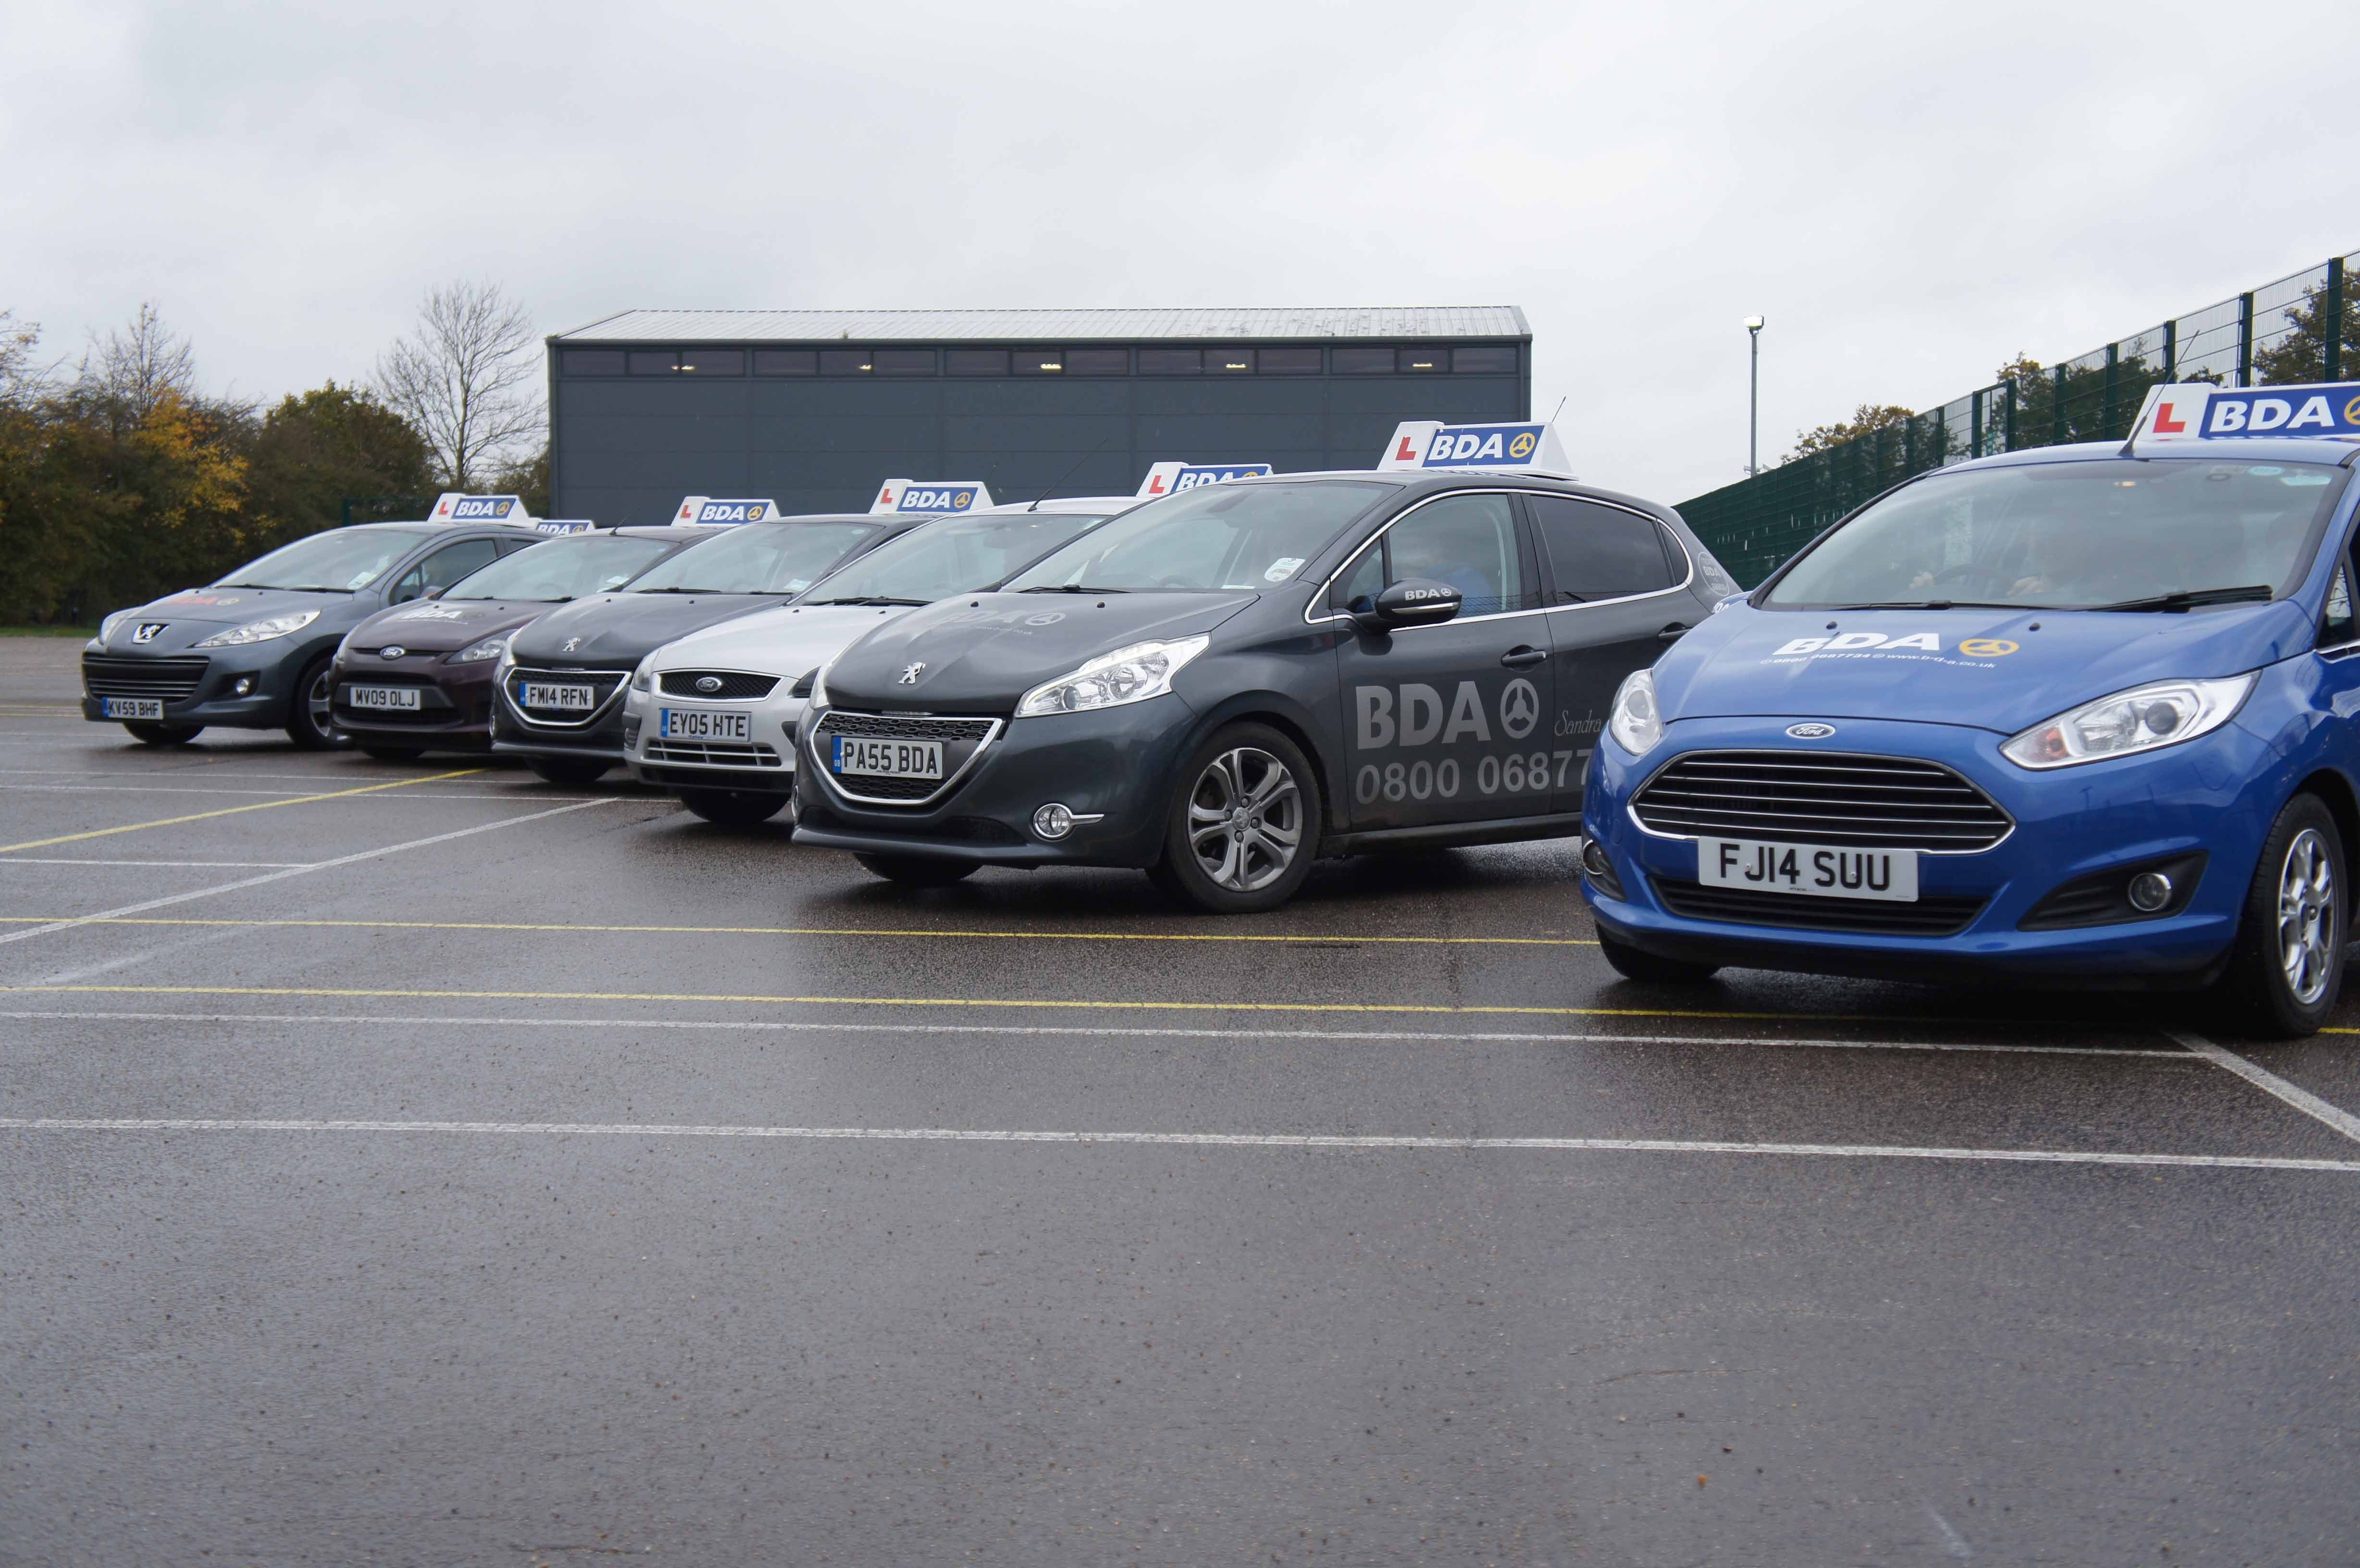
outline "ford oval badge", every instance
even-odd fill
[[[698,691],[709,694],[720,691],[724,683],[719,678],[712,675],[699,677],[694,684]]]
[[[1837,733],[1835,726],[1824,723],[1808,722],[1789,725],[1785,733],[1790,737],[1805,740],[1814,740],[1829,737]]]

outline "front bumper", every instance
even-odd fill
[[[866,804],[847,799],[815,746],[825,714],[810,716],[803,726],[796,781],[795,843],[882,855],[922,855],[1011,866],[1065,865],[1145,868],[1160,858],[1173,779],[1196,726],[1196,714],[1175,693],[1095,712],[1024,718],[1006,723],[943,798],[925,806],[903,808]],[[1039,806],[1061,802],[1081,819],[1065,838],[1044,842],[1031,827]]]
[[[1658,883],[1698,879],[1698,844],[1645,831],[1629,811],[1632,798],[1662,766],[1680,754],[1715,750],[1811,752],[1783,734],[1787,718],[1677,721],[1647,757],[1633,760],[1609,744],[1597,752],[1584,800],[1584,832],[1611,856],[1621,896],[1584,874],[1581,889],[1603,934],[1662,957],[1711,964],[1942,983],[2010,976],[2042,985],[2099,989],[2180,989],[2208,985],[2224,967],[2263,837],[2294,786],[2289,760],[2239,721],[2183,746],[2045,774],[2023,770],[1998,756],[2001,735],[1952,724],[1845,720],[1842,750],[1939,762],[1975,784],[2016,821],[2007,838],[1985,851],[1918,856],[1920,898],[1981,898],[1981,908],[1952,935],[1896,935],[1700,919],[1674,912]],[[2063,929],[2025,930],[2020,925],[2045,896],[2078,877],[2196,852],[2208,856],[2196,887],[2184,905],[2166,916]],[[1813,898],[1795,896],[1780,901],[1781,920],[1827,920]]]
[[[481,752],[490,751],[496,659],[454,666],[438,652],[387,660],[372,656],[339,660],[333,671],[333,714],[336,726],[364,746],[411,746],[422,749]],[[419,692],[420,707],[414,712],[355,707],[350,700],[352,686],[414,687]]]
[[[699,788],[792,795],[795,786],[798,727],[806,705],[803,699],[782,694],[793,678],[781,677],[780,695],[736,702],[688,698],[627,691],[623,713],[625,757],[634,779],[664,789]],[[748,738],[744,742],[711,742],[668,739],[657,733],[660,709],[748,715]]]
[[[610,763],[625,762],[624,715],[629,671],[622,671],[612,692],[581,723],[546,723],[534,721],[521,713],[508,692],[511,666],[502,663],[493,676],[490,732],[491,750],[499,754],[601,760]],[[558,681],[575,671],[551,671],[548,678]],[[614,670],[579,672],[593,677],[615,676]]]
[[[295,682],[314,656],[335,642],[282,640],[202,650],[191,648],[148,653],[115,647],[85,647],[82,709],[85,719],[104,724],[127,722],[104,711],[106,696],[162,701],[162,718],[151,721],[169,725],[275,729],[287,724]],[[241,694],[236,688],[245,680],[249,689]]]

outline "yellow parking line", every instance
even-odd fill
[[[91,920],[90,924],[492,931],[568,933],[792,935],[932,939],[967,938],[1162,942],[1456,945],[1596,946],[1590,939],[1428,936],[1374,936],[1087,931],[983,931],[951,928],[859,928],[585,924],[373,920],[128,918]],[[39,923],[70,917],[0,916],[0,923]]]
[[[0,846],[0,855],[89,840],[100,837],[298,804],[309,803],[402,788],[414,784],[454,779],[479,773],[483,768],[468,768],[441,774],[285,800],[261,802],[8,844]]]
[[[1090,999],[926,997],[858,996],[536,991],[399,988],[30,984],[0,985],[0,994],[47,993],[412,999],[608,1001],[998,1009],[1034,1008],[1076,1010],[1673,1018],[1705,1019],[1847,1021],[1881,1024],[1959,1022],[1974,1020],[1759,1011],[1480,1005],[1161,1001]]]

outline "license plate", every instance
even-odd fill
[[[834,737],[834,770],[839,774],[923,779],[940,779],[943,776],[943,749],[941,742],[860,738],[839,735]]]
[[[1917,851],[1864,849],[1710,838],[1699,840],[1699,880],[1704,886],[1818,897],[1915,902],[1918,898]]]
[[[379,687],[356,685],[346,687],[346,700],[349,706],[356,709],[416,712],[421,709],[421,692],[416,687]]]
[[[102,700],[104,716],[110,719],[161,721],[164,716],[162,700],[119,698],[110,697]]]
[[[746,713],[724,713],[665,708],[659,710],[659,735],[662,737],[705,740],[748,741],[750,737],[749,718]]]
[[[528,707],[585,712],[596,706],[595,689],[588,685],[532,683],[529,682],[522,685],[522,703]]]

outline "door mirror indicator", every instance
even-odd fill
[[[1441,624],[1459,615],[1463,599],[1458,588],[1437,580],[1411,578],[1391,584],[1373,596],[1364,595],[1353,601],[1349,609],[1355,622],[1366,630],[1382,634],[1397,628]]]

